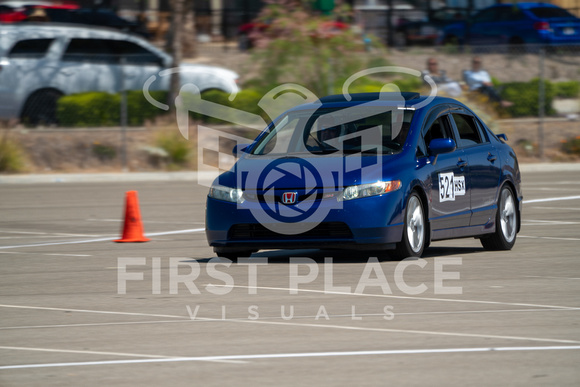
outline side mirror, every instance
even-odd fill
[[[449,153],[454,151],[456,149],[456,145],[453,139],[448,139],[438,138],[432,140],[429,144],[429,154],[433,157],[432,164],[435,165],[439,154]]]
[[[233,156],[238,157],[239,157],[241,153],[248,153],[248,149],[250,145],[251,144],[237,144],[232,150],[232,152]]]
[[[502,133],[503,134],[497,134],[496,136],[501,139],[505,140],[503,141],[508,141],[508,139],[507,135]]]
[[[452,152],[456,149],[456,145],[453,139],[446,139],[438,138],[432,140],[429,144],[429,151],[432,156],[436,156],[440,154],[448,153]]]

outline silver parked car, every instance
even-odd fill
[[[118,93],[124,84],[125,90],[141,90],[146,81],[148,90],[168,90],[171,71],[162,71],[173,67],[171,57],[141,38],[114,30],[60,25],[20,24],[3,26],[0,30],[0,119],[19,119],[33,125],[40,123],[56,123],[56,102],[59,96],[89,91]],[[191,83],[201,90],[216,89],[231,93],[238,92],[237,80],[239,75],[232,71],[212,66],[189,64],[180,64],[179,69],[182,85]],[[155,80],[151,83],[152,75]]]

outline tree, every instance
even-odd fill
[[[193,0],[170,0],[171,14],[171,25],[166,44],[166,49],[172,54],[173,60],[173,67],[178,68],[184,55],[190,57],[195,55],[195,31],[193,9]],[[168,97],[168,103],[170,109],[174,109],[174,102],[179,93],[180,87],[180,75],[178,71],[174,71],[171,75]]]
[[[335,92],[350,75],[366,67],[372,56],[361,32],[341,21],[349,18],[350,10],[346,8],[335,9],[334,13],[327,16],[319,14],[313,11],[308,1],[292,0],[273,0],[261,13],[256,21],[268,26],[253,32],[250,37],[255,44],[255,60],[260,67],[259,78],[252,82],[264,90],[284,82],[293,82],[301,84],[320,96]],[[383,50],[373,50],[377,55],[383,55]]]

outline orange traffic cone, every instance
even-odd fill
[[[128,191],[126,194],[126,200],[125,217],[122,238],[114,241],[117,242],[145,242],[151,240],[145,237],[141,220],[138,200],[137,191]]]

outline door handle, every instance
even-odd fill
[[[459,159],[457,163],[457,166],[462,168],[466,166],[467,166],[468,162],[461,159]]]
[[[494,162],[497,158],[494,154],[488,153],[487,160],[491,162]]]

